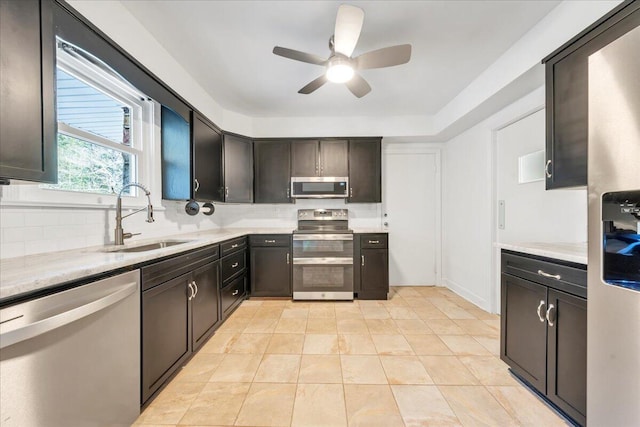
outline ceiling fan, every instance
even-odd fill
[[[344,4],[339,7],[336,19],[334,34],[329,40],[329,46],[331,53],[328,59],[311,54],[278,46],[274,47],[273,53],[286,58],[326,67],[325,73],[302,88],[297,92],[303,94],[310,94],[329,81],[337,83],[345,83],[348,88],[356,97],[361,98],[371,91],[370,85],[356,72],[360,70],[389,67],[406,63],[411,59],[411,44],[406,44],[388,47],[368,52],[354,58],[351,57],[361,32],[364,19],[364,10],[354,6]]]

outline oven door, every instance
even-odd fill
[[[353,299],[353,258],[306,258],[298,259],[294,258],[293,265],[293,299],[298,300],[302,299],[307,300],[313,299],[342,300],[349,300]]]

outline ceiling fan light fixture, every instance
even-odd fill
[[[343,58],[335,57],[330,60],[327,68],[326,75],[327,79],[332,82],[337,83],[344,83],[348,81],[352,78],[354,74],[354,70],[349,61]]]

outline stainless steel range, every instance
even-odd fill
[[[352,300],[354,295],[353,284],[353,232],[348,227],[348,209],[300,209],[298,213],[298,229],[294,231],[293,240],[293,300]]]

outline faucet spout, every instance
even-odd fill
[[[146,222],[150,223],[154,222],[153,211],[153,207],[150,200],[150,192],[144,185],[137,183],[131,183],[124,185],[118,194],[116,205],[116,224],[114,241],[115,239],[115,245],[124,245],[124,239],[131,237],[131,233],[124,233],[122,226],[122,220],[127,217],[146,209],[147,213],[147,217]],[[142,189],[147,197],[148,203],[147,207],[136,210],[126,215],[122,216],[122,194],[124,190],[130,187],[135,187]]]

